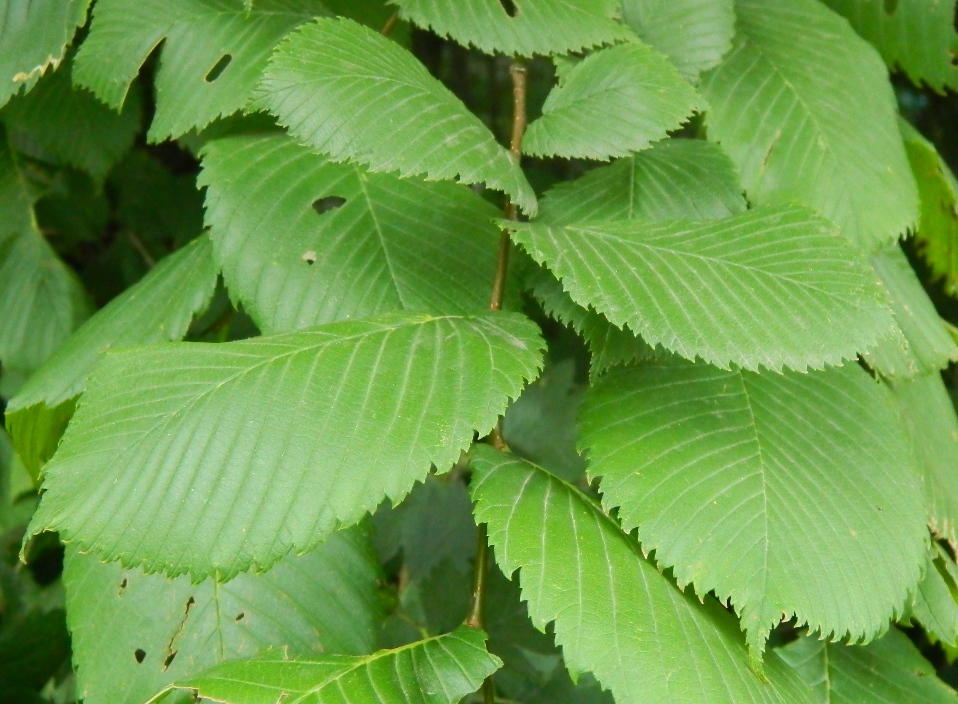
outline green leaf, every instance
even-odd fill
[[[824,0],[825,4],[848,19],[854,29],[877,48],[890,68],[900,67],[916,86],[925,83],[941,94],[947,88],[958,89],[958,70],[954,62],[958,47],[958,36],[954,28],[955,4],[952,0],[835,0]]]
[[[846,238],[872,251],[913,226],[918,218],[918,198],[895,122],[897,107],[884,65],[872,48],[856,35],[844,20],[814,0],[770,4],[765,0],[736,0],[737,32],[733,49],[718,67],[703,77],[702,91],[711,108],[707,116],[708,137],[721,143],[738,167],[750,201],[758,205],[796,201],[814,208],[839,225]]]
[[[746,205],[734,166],[717,145],[700,140],[670,139],[657,143],[647,150],[616,161],[611,165],[594,169],[576,181],[561,183],[549,191],[542,200],[538,222],[561,225],[608,220],[640,220],[663,221],[679,219],[700,220],[720,219],[745,210]],[[592,374],[597,375],[614,366],[638,359],[650,358],[655,350],[628,329],[615,326],[592,308],[580,306],[564,291],[560,282],[544,268],[539,268],[528,277],[527,286],[549,315],[572,327],[586,339],[592,353]]]
[[[365,530],[353,529],[333,534],[327,543],[301,557],[287,556],[264,575],[241,575],[223,586],[210,580],[194,585],[186,575],[173,580],[98,562],[95,557],[67,550],[64,577],[67,594],[68,623],[73,636],[74,662],[77,672],[77,696],[87,704],[140,704],[174,680],[195,674],[226,660],[252,657],[265,647],[283,647],[292,657],[308,657],[323,653],[365,654],[373,650],[382,611],[378,590],[379,566]]]
[[[5,423],[12,437],[17,454],[33,481],[38,484],[44,466],[54,454],[61,438],[75,410],[76,403],[74,399],[70,399],[54,407],[38,404],[13,412],[8,409],[5,415]]]
[[[717,145],[700,140],[670,139],[656,143],[646,150],[615,161],[610,165],[592,169],[579,179],[561,183],[549,190],[542,199],[538,222],[554,225],[570,225],[575,223],[633,219],[663,221],[682,219],[695,220],[719,219],[744,211],[746,204],[734,165]]]
[[[886,628],[888,619],[902,611],[924,565],[927,536],[922,486],[890,392],[855,364],[811,373],[760,374],[682,363],[649,363],[608,373],[595,384],[580,413],[581,446],[588,452],[590,477],[600,477],[605,509],[617,508],[625,530],[637,529],[644,551],[655,551],[657,562],[673,569],[679,585],[694,584],[697,594],[713,592],[736,607],[752,653],[761,654],[771,628],[793,615],[826,638],[872,639]]]
[[[54,459],[46,466],[45,494],[30,531],[59,530],[61,539],[83,551],[94,550],[103,558],[175,576],[188,571],[196,580],[211,574],[223,581],[251,567],[262,571],[290,550],[307,551],[339,526],[355,523],[385,498],[398,501],[435,466],[447,470],[471,442],[475,431],[488,432],[508,403],[539,370],[541,341],[534,325],[518,314],[489,313],[472,317],[395,316],[333,324],[290,334],[222,344],[178,343],[131,348],[108,354],[88,381],[88,389]]]
[[[0,25],[0,107],[22,90],[29,91],[48,68],[56,68],[63,59],[75,32],[85,21],[90,0],[1,0],[0,13],[5,20]]]
[[[6,140],[6,135],[0,129],[0,363],[7,370],[28,374],[42,364],[88,314],[89,305],[79,280],[59,258],[38,230],[32,207],[33,199]]]
[[[146,343],[176,341],[182,339],[195,315],[203,310],[212,297],[217,278],[209,237],[202,236],[179,251],[162,260],[149,274],[98,312],[73,335],[27,382],[9,402],[6,410],[8,419],[33,406],[41,404],[51,408],[76,397],[85,389],[87,378],[104,352],[120,347]]]
[[[543,105],[541,117],[530,124],[523,140],[523,151],[534,156],[554,156],[605,160],[611,157],[621,157],[646,148],[667,136],[667,132],[680,126],[695,110],[704,107],[701,99],[670,63],[654,49],[642,43],[629,43],[596,52],[577,64],[551,92]]]
[[[917,241],[921,244],[920,251],[935,277],[943,279],[946,292],[953,296],[958,296],[958,181],[932,144],[903,119],[899,121],[906,149],[917,184],[921,202],[921,216],[916,235]]]
[[[498,210],[467,188],[447,183],[432,183],[373,173],[355,165],[334,163],[281,134],[241,136],[212,141],[204,148],[201,184],[207,186],[207,215],[218,261],[222,264],[227,285],[266,335],[334,321],[400,310],[464,313],[485,309],[495,270],[500,231],[493,223]]]
[[[410,53],[373,30],[346,19],[320,19],[296,31],[277,48],[261,84],[261,98],[256,105],[267,107],[298,140],[338,161],[358,161],[374,172],[398,171],[402,176],[425,175],[429,180],[456,179],[468,184],[483,182],[489,187],[506,192],[527,213],[534,214],[537,200],[515,157],[495,141],[488,129]]]
[[[686,79],[696,83],[701,72],[714,67],[731,47],[735,23],[734,0],[623,0],[623,20],[644,41],[666,55]]]
[[[924,577],[919,585],[911,609],[911,614],[919,623],[932,640],[941,642],[952,649],[958,644],[958,586],[956,579],[958,575],[958,567],[943,549],[936,544],[930,551]]]
[[[514,237],[536,260],[554,271],[577,304],[593,308],[619,327],[627,326],[651,345],[659,344],[691,360],[697,356],[722,368],[734,364],[748,369],[817,368],[851,358],[895,330],[883,293],[866,261],[838,233],[830,222],[804,208],[787,206],[750,211],[713,222],[671,221],[652,224],[636,220],[589,223],[561,227],[539,224],[510,224]]]
[[[629,39],[630,31],[616,20],[621,12],[619,0],[512,0],[514,12],[510,13],[506,3],[495,0],[460,0],[436,3],[431,0],[391,0],[392,4],[399,5],[402,17],[465,45],[473,46],[487,53],[528,56],[571,53],[599,45]]]
[[[23,618],[9,625],[0,636],[0,691],[5,695],[4,700],[13,691],[20,695],[23,691],[39,692],[44,686],[69,660],[70,640],[62,609],[47,611],[32,610]],[[13,697],[13,704],[18,700]]]
[[[650,701],[737,704],[768,702],[797,704],[808,701],[805,690],[780,663],[771,661],[766,669],[769,682],[764,684],[750,668],[744,643],[734,618],[710,597],[702,604],[689,594],[683,594],[642,555],[639,545],[579,491],[537,467],[482,445],[473,450],[474,479],[471,485],[477,521],[487,523],[499,567],[509,576],[521,568],[520,581],[533,623],[541,630],[554,620],[556,643],[562,647],[566,665],[573,675],[590,670],[604,687],[610,690],[618,704],[637,704]]]
[[[142,121],[142,98],[140,90],[136,90],[121,112],[109,108],[85,90],[73,87],[71,77],[72,66],[68,64],[44,76],[29,94],[15,98],[0,114],[12,140],[25,153],[39,159],[69,165],[88,172],[97,180],[102,180],[111,168],[132,146]]]
[[[325,10],[317,0],[259,0],[249,12],[241,0],[97,0],[90,33],[78,52],[74,73],[77,83],[91,90],[111,107],[118,108],[124,104],[130,86],[148,57],[162,41],[163,46],[156,76],[156,111],[149,133],[150,141],[158,142],[204,127],[214,120],[245,108],[276,44],[293,29]]]
[[[575,380],[576,368],[575,359],[566,359],[546,368],[542,375],[525,389],[522,394],[509,408],[503,420],[503,435],[511,450],[520,456],[545,468],[568,481],[574,481],[584,475],[585,462],[576,450],[576,416],[583,397],[583,385]]]
[[[958,547],[958,477],[954,474],[958,463],[958,420],[952,400],[939,374],[935,373],[892,387],[894,397],[898,404],[902,424],[910,436],[924,480],[929,528],[939,537],[949,542],[954,549]]]
[[[379,651],[366,657],[328,656],[306,660],[289,659],[280,653],[268,653],[256,659],[224,663],[196,676],[177,681],[172,687],[195,690],[199,696],[230,704],[274,704],[279,691],[292,701],[307,701],[319,704],[386,704],[401,702],[412,704],[455,704],[466,695],[478,689],[484,679],[501,666],[498,658],[489,654],[484,647],[485,633],[462,625],[454,632],[392,650]]]
[[[958,348],[947,324],[943,321],[900,247],[896,244],[872,256],[871,260],[875,270],[888,292],[895,319],[903,333],[904,346],[901,339],[885,338],[863,355],[867,363],[891,381],[905,380],[939,371],[958,359]]]
[[[934,668],[919,652],[906,636],[895,628],[880,640],[866,646],[849,646],[823,642],[810,637],[802,638],[787,646],[776,651],[782,660],[792,666],[802,679],[814,693],[814,701],[823,704],[883,704],[887,702],[898,704],[955,704],[958,700],[956,693],[937,678]]]

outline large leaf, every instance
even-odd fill
[[[905,380],[939,371],[958,359],[958,346],[946,323],[942,319],[898,244],[871,256],[872,264],[889,294],[895,319],[903,333],[904,339],[887,338],[863,355],[867,362],[890,380]]]
[[[693,584],[700,595],[714,590],[721,600],[729,599],[740,614],[751,650],[759,655],[772,627],[791,616],[827,637],[869,640],[884,630],[890,617],[901,613],[925,563],[927,537],[922,486],[890,392],[855,364],[813,373],[758,374],[683,362],[645,364],[608,373],[595,384],[580,413],[581,446],[588,451],[590,477],[600,477],[604,507],[616,509],[626,531],[638,527],[638,538],[663,566],[672,567],[680,585]]]
[[[149,132],[150,140],[159,141],[204,127],[218,117],[226,116],[246,106],[276,44],[294,28],[325,11],[318,0],[258,0],[250,11],[241,0],[97,0],[90,33],[78,52],[74,75],[79,84],[89,89],[110,106],[118,108],[124,103],[130,86],[145,61],[162,41],[163,47],[156,77],[156,113]]]
[[[290,334],[222,344],[177,343],[125,349],[107,355],[90,378],[87,391],[54,459],[47,465],[44,496],[31,530],[59,530],[61,539],[83,551],[94,550],[103,558],[175,575],[189,571],[196,579],[211,574],[225,580],[248,568],[264,569],[288,552],[309,550],[339,526],[353,524],[387,497],[398,502],[434,465],[446,471],[478,431],[487,432],[527,380],[537,376],[541,342],[534,324],[519,315],[502,313],[465,317],[394,316],[333,324]]]
[[[530,124],[523,141],[523,150],[531,155],[600,159],[625,156],[665,137],[668,131],[677,128],[697,109],[703,106],[701,99],[662,55],[647,45],[640,43],[630,43],[596,52],[577,64],[550,93],[542,108],[542,116]]]
[[[176,679],[189,676],[227,660],[252,657],[265,647],[284,647],[292,657],[307,657],[325,653],[364,654],[373,651],[382,610],[378,590],[379,566],[365,530],[353,529],[334,534],[326,544],[300,557],[287,556],[265,575],[241,575],[223,586],[209,580],[194,585],[186,575],[173,580],[98,562],[95,557],[68,550],[64,572],[67,600],[68,621],[73,637],[74,663],[77,670],[77,696],[87,704],[139,704]]]
[[[929,527],[938,536],[948,541],[954,549],[958,548],[958,458],[958,420],[952,400],[939,374],[935,373],[893,387],[894,396],[898,404],[903,425],[909,433],[924,479]]]
[[[56,67],[62,60],[77,28],[85,22],[89,0],[1,0],[0,5],[0,54],[0,107],[13,96],[22,90],[29,91],[47,69]]]
[[[769,682],[764,684],[749,666],[746,649],[734,618],[710,597],[701,605],[691,594],[683,594],[642,555],[639,545],[582,493],[538,467],[480,445],[473,450],[474,479],[471,486],[477,521],[487,523],[497,562],[508,576],[519,570],[523,598],[528,601],[531,620],[541,630],[554,620],[556,643],[562,647],[566,665],[573,674],[590,670],[604,687],[611,690],[618,704],[637,704],[647,702],[699,702],[703,704],[801,703],[808,701],[804,689],[779,662],[770,662],[766,672]]]
[[[955,57],[958,52],[958,36],[954,27],[955,3],[950,0],[828,0],[824,3],[848,19],[857,32],[875,46],[890,67],[900,67],[915,84],[926,83],[941,94],[947,88],[958,89],[958,68],[955,64]]]
[[[731,47],[735,23],[734,0],[623,0],[623,19],[643,40],[665,54],[688,80],[695,82],[701,71],[714,67]]]
[[[534,258],[554,271],[577,304],[592,307],[619,327],[625,326],[653,345],[658,344],[692,360],[697,356],[724,368],[731,363],[748,369],[817,368],[851,358],[894,330],[890,312],[871,268],[825,219],[803,208],[788,206],[751,211],[712,222],[673,221],[653,223],[632,220],[558,226],[538,224],[512,224],[513,236]]]
[[[516,159],[498,143],[486,127],[410,53],[374,31],[347,19],[320,19],[294,33],[278,47],[262,82],[262,104],[275,114],[294,137],[338,161],[354,160],[368,165],[373,172],[397,171],[403,176],[422,174],[431,180],[459,178],[463,183],[483,183],[510,195],[526,212],[534,213],[537,200]]]
[[[918,218],[918,198],[895,121],[897,109],[885,66],[875,52],[840,18],[815,0],[770,3],[765,0],[736,0],[737,31],[733,49],[718,67],[703,77],[702,90],[711,107],[707,119],[709,137],[720,142],[738,166],[751,202],[762,204],[797,201],[817,209],[839,225],[849,239],[868,249],[876,248],[913,226]]]
[[[470,190],[453,184],[428,182],[369,172],[355,165],[335,163],[280,134],[231,137],[209,143],[204,150],[201,184],[208,186],[207,213],[218,261],[223,265],[227,286],[266,334],[283,332],[318,324],[398,310],[463,313],[485,309],[495,269],[499,230],[493,223],[498,211]]]
[[[821,704],[956,704],[958,695],[937,678],[933,667],[900,630],[892,629],[884,638],[866,646],[849,646],[824,642],[810,637],[805,637],[777,651],[780,658],[792,666],[802,679],[814,693],[814,701]]]
[[[71,65],[67,64],[43,77],[29,94],[15,98],[0,114],[13,142],[22,150],[36,158],[65,164],[85,170],[98,180],[102,180],[110,169],[130,148],[140,130],[142,115],[142,98],[139,89],[124,106],[122,112],[115,111],[98,100],[88,91],[73,87],[71,79]]]
[[[474,46],[487,53],[499,52],[507,55],[564,54],[629,38],[629,30],[616,20],[620,13],[619,0],[512,0],[508,3],[497,0],[457,0],[453,2],[435,2],[431,0],[391,0],[392,4],[399,5],[402,17],[442,35],[450,37],[463,44]]]
[[[311,702],[318,704],[457,704],[464,696],[477,690],[485,678],[493,673],[502,663],[484,648],[485,633],[463,626],[452,633],[411,644],[397,649],[380,651],[366,657],[328,656],[320,658],[291,660],[282,653],[268,653],[256,659],[224,663],[205,672],[176,682],[175,687],[197,691],[198,696],[229,704],[275,704],[278,697],[294,702]]]
[[[958,295],[958,181],[932,144],[910,125],[902,120],[900,125],[905,145],[918,186],[921,202],[921,216],[916,235],[917,239],[921,244],[921,253],[935,276],[943,279],[946,292],[953,296]]]
[[[663,221],[679,219],[700,220],[720,219],[745,210],[746,205],[734,166],[717,145],[702,140],[670,139],[655,144],[651,148],[616,161],[611,165],[591,170],[578,180],[561,183],[547,192],[542,201],[538,222],[560,225],[609,220],[642,220]],[[528,287],[549,315],[572,327],[586,339],[592,353],[592,373],[598,374],[615,365],[650,356],[652,348],[628,329],[615,326],[592,308],[580,306],[564,291],[560,282],[547,270],[540,268],[529,277]]]
[[[62,343],[90,311],[81,283],[59,258],[39,231],[32,208],[33,198],[16,161],[7,145],[6,134],[0,129],[0,362],[6,371],[13,370],[26,375],[33,371]]]

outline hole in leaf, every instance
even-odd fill
[[[220,76],[230,64],[232,62],[232,58],[231,54],[224,54],[209,71],[205,78],[206,83],[211,83],[218,79]]]
[[[884,0],[883,4],[885,13],[891,15],[895,13],[897,9],[899,4],[898,0]]]
[[[121,581],[118,594],[121,595],[127,586],[128,584],[126,577]]]
[[[139,648],[134,651],[134,656],[137,662],[138,663],[142,663],[146,657],[146,653],[143,649]]]
[[[245,616],[245,612],[241,612],[235,617],[235,621],[238,622],[242,620]]]
[[[313,202],[312,207],[320,216],[332,210],[338,209],[346,204],[346,199],[338,196],[328,196],[326,197],[320,198]]]
[[[317,254],[314,250],[310,250],[305,252],[302,256],[302,260],[306,262],[308,266],[315,263],[317,259]]]
[[[513,0],[500,0],[501,5],[509,17],[516,17],[518,14],[518,9],[515,4]]]
[[[164,671],[167,670],[170,665],[176,656],[177,651],[173,651],[164,661],[163,668]]]

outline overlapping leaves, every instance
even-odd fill
[[[736,0],[737,31],[733,48],[718,67],[703,77],[702,91],[710,106],[707,118],[709,138],[719,141],[737,165],[750,200],[758,205],[796,201],[814,208],[839,225],[845,237],[871,251],[913,226],[918,218],[918,198],[896,125],[896,105],[885,67],[872,48],[853,32],[846,22],[815,0],[769,3],[764,0]]]
[[[392,650],[384,650],[365,657],[331,656],[309,659],[290,659],[281,652],[265,654],[258,658],[224,663],[205,672],[176,682],[173,687],[193,690],[201,697],[229,704],[272,704],[280,691],[293,702],[315,702],[319,704],[389,704],[402,701],[411,704],[454,704],[479,688],[484,678],[492,674],[500,665],[500,661],[485,650],[483,632],[463,626],[453,632]]]
[[[354,165],[332,162],[281,134],[235,137],[213,141],[204,149],[201,185],[208,185],[207,216],[220,265],[231,293],[240,299],[263,332],[271,334],[334,321],[398,310],[464,313],[483,309],[487,305],[489,283],[493,278],[499,231],[492,222],[498,211],[465,187],[372,173]]]
[[[604,687],[611,690],[618,704],[638,704],[649,701],[701,702],[705,704],[810,703],[805,688],[782,663],[771,660],[766,670],[769,682],[764,684],[750,668],[736,620],[710,597],[702,604],[689,594],[683,594],[643,556],[637,543],[579,491],[539,468],[484,446],[473,449],[474,480],[471,488],[477,521],[488,523],[490,540],[500,567],[509,576],[519,570],[523,598],[528,601],[530,618],[541,629],[554,620],[557,645],[561,645],[567,667],[574,674],[590,670]]]
[[[248,568],[265,569],[289,551],[307,551],[338,526],[353,524],[385,498],[398,500],[434,466],[449,469],[477,432],[487,432],[508,403],[538,371],[540,341],[535,325],[519,315],[502,313],[465,317],[395,316],[327,325],[290,334],[222,344],[175,343],[126,349],[107,355],[89,380],[87,391],[55,458],[47,466],[44,497],[32,524],[32,533],[51,528],[72,546],[151,571],[227,579]]]
[[[427,0],[390,0],[401,9],[401,16],[461,43],[474,46],[488,53],[499,52],[507,55],[564,54],[629,38],[629,30],[616,20],[620,10],[618,0],[511,0],[507,3],[496,0],[459,0],[450,3]]]
[[[510,195],[517,204],[532,215],[536,208],[536,198],[515,158],[498,143],[486,127],[411,54],[378,33],[352,21],[341,19],[321,19],[300,29],[278,47],[262,82],[260,105],[267,107],[296,138],[337,161],[354,160],[367,165],[373,172],[396,171],[405,176],[420,174],[432,180],[457,179],[468,184],[480,182]]]
[[[276,44],[294,28],[325,11],[319,0],[259,0],[249,9],[242,0],[99,0],[95,7],[90,34],[83,43],[76,59],[75,80],[113,108],[123,104],[130,86],[149,55],[163,41],[163,46],[155,83],[157,96],[156,111],[149,135],[152,140],[159,141],[204,127],[218,117],[228,115],[246,106]]]
[[[851,245],[838,236],[832,224],[807,209],[787,206],[751,211],[712,222],[671,221],[652,224],[635,220],[575,224],[563,227],[541,224],[512,224],[513,237],[538,261],[550,267],[579,306],[591,306],[619,327],[626,326],[650,344],[659,344],[691,360],[698,357],[724,368],[731,363],[747,369],[816,368],[850,358],[896,330],[873,271]]]
[[[701,100],[663,56],[649,46],[641,43],[630,43],[596,52],[575,66],[551,92],[542,108],[542,116],[530,125],[523,141],[523,150],[533,156],[554,156],[602,159],[625,156],[665,137],[668,131],[676,128],[703,104]]]
[[[636,527],[645,551],[655,550],[658,562],[673,569],[679,584],[693,583],[699,595],[713,591],[737,607],[753,653],[759,654],[772,627],[792,615],[826,636],[872,639],[885,628],[889,618],[901,613],[924,565],[926,537],[922,485],[890,393],[855,365],[804,374],[755,374],[681,362],[645,364],[610,372],[593,385],[580,414],[582,445],[589,455],[589,475],[600,477],[604,506],[617,509],[626,531]]]
[[[267,647],[284,648],[291,657],[310,657],[320,653],[365,654],[373,651],[382,608],[378,591],[379,567],[365,530],[353,529],[334,534],[326,544],[303,556],[287,556],[265,575],[241,575],[223,586],[209,580],[194,585],[186,575],[173,580],[99,562],[96,557],[69,551],[63,576],[67,594],[68,623],[73,637],[74,663],[77,669],[77,695],[87,704],[141,704],[175,679],[190,676],[224,661],[254,656]]]

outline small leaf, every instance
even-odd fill
[[[899,123],[913,172],[917,181],[921,204],[921,216],[916,235],[922,255],[936,277],[943,279],[946,292],[953,296],[958,296],[958,182],[950,169],[938,153],[934,146],[903,119]]]
[[[142,93],[137,89],[120,113],[109,108],[87,91],[73,87],[71,79],[72,66],[67,64],[52,72],[48,72],[29,94],[15,98],[0,114],[13,142],[24,152],[35,158],[68,165],[85,171],[101,182],[109,171],[132,146],[136,136],[139,132],[142,118]]]
[[[714,67],[731,47],[735,23],[734,0],[623,0],[623,20],[644,41],[666,55],[684,77],[694,83],[701,72]]]
[[[88,389],[54,459],[47,465],[44,496],[30,531],[59,530],[61,539],[82,551],[94,550],[103,559],[176,575],[188,572],[197,580],[211,574],[224,581],[249,568],[264,570],[289,551],[308,551],[339,526],[354,524],[386,497],[398,502],[434,465],[443,471],[452,466],[477,432],[487,432],[526,382],[538,375],[541,342],[535,325],[518,314],[489,313],[472,317],[395,316],[338,323],[289,334],[220,344],[176,343],[130,348],[108,354],[88,381]]]
[[[605,49],[590,55],[572,69],[549,95],[542,108],[542,116],[530,124],[523,141],[523,151],[534,156],[554,156],[605,160],[611,157],[621,157],[648,147],[687,120],[694,111],[704,106],[701,99],[661,54],[645,44],[631,43]]]
[[[601,377],[587,397],[580,414],[581,446],[588,452],[590,477],[600,477],[604,507],[617,509],[625,530],[637,528],[640,542],[663,566],[672,568],[680,585],[694,584],[697,594],[713,592],[736,607],[753,653],[760,656],[771,628],[793,615],[826,638],[872,639],[885,629],[889,618],[901,613],[924,565],[927,539],[921,483],[890,392],[855,364],[811,373],[759,374],[683,363],[651,363],[613,371]]]
[[[5,133],[0,129],[0,362],[6,371],[14,371],[27,375],[41,365],[89,313],[89,303],[78,279],[59,258],[39,231],[32,208],[33,199],[13,154],[9,149]]]
[[[74,662],[77,672],[77,696],[87,704],[139,704],[176,679],[186,677],[227,660],[253,657],[265,646],[284,648],[292,657],[307,657],[322,653],[364,654],[372,651],[382,611],[378,590],[379,567],[365,530],[352,529],[333,534],[328,542],[303,556],[286,556],[264,575],[241,575],[223,586],[209,580],[194,585],[186,575],[173,580],[98,562],[95,557],[67,550],[64,572],[69,626],[73,637]],[[143,652],[141,661],[134,653]]]
[[[956,704],[958,697],[954,691],[938,679],[933,667],[904,634],[893,628],[880,640],[865,646],[851,646],[823,642],[810,637],[804,637],[787,646],[776,651],[780,658],[791,666],[814,693],[816,702],[835,704],[882,704],[889,701],[898,704]]]
[[[519,571],[523,598],[528,601],[531,620],[541,631],[554,620],[556,643],[562,647],[565,662],[573,676],[590,670],[604,687],[610,690],[618,704],[637,704],[653,701],[711,704],[810,703],[805,689],[780,662],[769,662],[766,684],[750,669],[744,643],[734,619],[711,597],[701,605],[691,595],[683,594],[642,555],[638,544],[584,495],[542,469],[485,446],[475,446],[472,455],[474,478],[470,488],[476,505],[476,520],[487,524],[496,559],[505,575]]]
[[[536,198],[516,159],[496,141],[487,128],[409,52],[372,30],[345,18],[317,20],[294,33],[278,47],[262,80],[260,106],[268,108],[297,139],[337,161],[358,161],[374,172],[399,172],[401,176],[424,175],[430,180],[456,179],[468,184],[483,182],[489,187],[506,192],[526,213],[535,214]]]
[[[432,183],[369,172],[353,164],[337,164],[280,134],[215,139],[204,148],[201,184],[207,186],[207,216],[218,260],[223,266],[227,285],[266,335],[340,320],[402,310],[466,313],[486,308],[495,266],[500,231],[493,223],[498,210],[467,188],[447,183]]]
[[[658,344],[689,359],[698,357],[723,368],[733,364],[749,369],[816,368],[850,358],[896,330],[874,273],[861,256],[837,234],[832,224],[807,209],[790,206],[755,210],[710,222],[672,221],[652,224],[633,220],[570,225],[565,227],[536,224],[503,224],[514,231],[513,237],[537,260],[555,272],[578,305],[591,306],[618,327],[626,326],[652,345]]]
[[[958,466],[958,420],[952,400],[939,374],[935,373],[893,386],[892,391],[898,404],[902,424],[910,436],[924,480],[929,526],[937,536],[949,542],[954,550],[958,547],[958,478],[954,469]]]
[[[307,701],[319,704],[391,704],[396,701],[411,704],[454,704],[479,688],[483,680],[502,665],[498,659],[487,652],[484,646],[485,633],[463,626],[451,633],[392,650],[379,651],[370,656],[356,657],[330,655],[318,658],[290,660],[278,653],[267,653],[256,659],[227,662],[200,674],[177,681],[171,688],[194,690],[198,696],[229,704],[274,704],[280,690],[292,701]]]
[[[886,378],[897,382],[940,371],[958,358],[958,346],[901,249],[897,244],[873,255],[871,261],[889,296],[895,319],[903,334],[904,340],[887,337],[863,355],[867,362]]]
[[[402,17],[442,35],[450,37],[462,44],[474,46],[485,52],[525,56],[569,53],[630,38],[629,30],[616,20],[620,13],[619,0],[470,0],[437,3],[430,0],[390,0],[400,7]]]
[[[897,107],[885,66],[872,48],[854,33],[845,21],[814,0],[795,0],[785,3],[770,3],[765,0],[736,0],[737,31],[733,49],[716,69],[703,76],[702,91],[711,108],[706,117],[709,138],[720,142],[739,168],[749,200],[758,205],[798,202],[816,209],[837,224],[849,240],[872,252],[914,225],[918,219],[918,197],[895,123]]]
[[[22,90],[28,92],[46,71],[59,65],[78,27],[84,24],[90,0],[3,0],[2,7],[4,21],[0,30],[0,107]]]
[[[205,126],[246,106],[276,44],[290,31],[323,11],[322,5],[314,0],[257,0],[255,7],[247,8],[242,0],[97,0],[90,33],[78,52],[74,74],[77,83],[91,90],[111,107],[118,108],[124,104],[130,86],[145,61],[162,41],[163,45],[156,75],[156,113],[149,132],[150,141],[159,142]]]
[[[925,83],[941,94],[947,88],[958,89],[958,68],[955,64],[955,57],[958,52],[958,34],[954,28],[955,4],[952,0],[825,0],[825,4],[848,19],[854,29],[877,48],[890,68],[901,68],[916,86]]]

